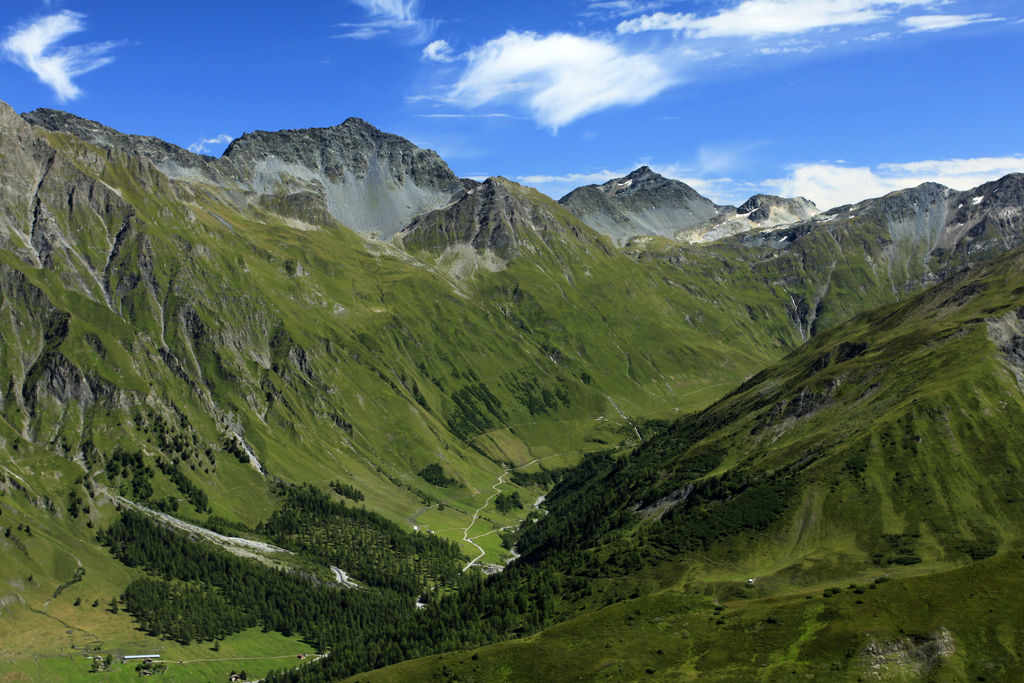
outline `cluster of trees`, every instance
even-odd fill
[[[197,541],[162,525],[142,513],[125,508],[119,520],[98,537],[124,565],[143,568],[153,577],[150,582],[133,584],[133,590],[121,596],[125,609],[152,632],[185,642],[185,636],[206,641],[257,624],[286,635],[299,634],[314,647],[323,651],[349,634],[366,632],[369,624],[379,624],[394,615],[413,611],[413,601],[392,591],[348,590],[314,580],[302,573],[282,571],[253,560],[235,556],[207,542]],[[214,616],[214,612],[235,614],[231,619]],[[171,610],[165,606],[169,598],[177,609]],[[182,588],[176,582],[188,583],[192,588]]]
[[[241,446],[238,440],[232,433],[224,436],[221,443],[223,450],[243,464],[249,464],[250,460],[248,455]]]
[[[153,469],[146,464],[143,454],[138,450],[129,451],[118,446],[106,460],[105,467],[108,479],[112,482],[118,479],[130,479],[130,490],[132,497],[138,500],[145,500],[150,498],[153,494],[152,480],[155,473]]]
[[[326,494],[311,486],[292,486],[277,484],[275,490],[283,505],[257,530],[279,545],[316,559],[322,563],[343,568],[360,582],[415,596],[434,585],[453,585],[460,575],[462,556],[457,544],[434,535],[412,534],[379,514],[331,500]]]
[[[661,527],[653,538],[673,551],[706,550],[719,541],[742,533],[766,529],[778,519],[790,504],[794,491],[793,480],[784,476],[776,476],[754,481],[741,477],[723,477],[697,482],[685,503],[678,505],[662,518]]]
[[[210,466],[215,466],[215,453],[211,447],[202,447],[202,439],[193,428],[184,414],[178,413],[169,420],[151,406],[135,406],[132,420],[146,433],[155,438],[155,445],[159,451],[172,457],[191,462],[193,470],[204,458]]]
[[[83,510],[88,515],[90,508],[84,501],[84,500],[77,490],[73,488],[69,491],[68,498],[68,505],[67,510],[70,517],[77,519]]]
[[[126,609],[147,632],[183,642],[214,639],[256,625],[288,635],[297,634],[319,651],[330,651],[330,656],[302,669],[270,675],[269,681],[330,680],[415,657],[483,644],[536,631],[557,619],[567,604],[566,597],[587,591],[586,583],[564,577],[550,565],[514,567],[488,579],[474,574],[460,575],[456,590],[439,597],[438,591],[429,593],[427,610],[415,609],[415,598],[389,589],[371,587],[355,590],[324,583],[305,572],[276,569],[251,559],[234,556],[215,546],[162,525],[142,513],[125,508],[119,520],[98,537],[123,564],[144,569],[148,575],[132,583],[120,599]]]
[[[140,629],[155,637],[169,637],[184,645],[197,641],[216,640],[258,624],[258,615],[252,610],[235,608],[216,590],[201,584],[170,581],[144,576],[130,583],[121,597],[127,608],[136,618]]]
[[[558,409],[562,406],[567,406],[571,404],[571,395],[560,381],[554,392],[541,384],[535,376],[527,375],[521,375],[509,381],[509,388],[517,400],[525,406],[532,416],[541,415],[550,413]]]
[[[159,468],[170,480],[184,497],[201,513],[209,512],[210,508],[207,494],[190,480],[175,464],[158,458],[157,464]]]
[[[512,471],[510,478],[512,482],[518,486],[527,487],[535,486],[550,487],[557,483],[568,468],[545,469],[542,462],[539,470],[534,472],[526,472],[518,470]]]
[[[336,480],[329,483],[330,488],[336,492],[337,494],[354,502],[361,502],[366,498],[360,490],[353,486],[340,481],[341,480]]]
[[[452,433],[464,440],[493,428],[496,424],[494,418],[500,423],[507,421],[507,415],[499,401],[483,382],[477,382],[454,391],[451,395],[452,404],[446,410],[448,426]]]
[[[130,490],[122,492],[136,500],[145,501],[159,510],[170,513],[176,512],[178,508],[177,500],[169,497],[161,500],[151,500],[154,493],[153,481],[156,472],[146,461],[145,457],[140,450],[129,451],[119,447],[107,458],[105,464],[108,480],[114,483],[121,479],[129,480]],[[189,501],[200,513],[209,512],[210,508],[208,496],[203,490],[184,474],[176,462],[172,462],[163,455],[154,459],[156,466],[171,482],[185,499]],[[82,502],[73,491],[69,500],[69,513],[76,517]]]
[[[454,478],[447,476],[440,465],[433,463],[425,467],[418,472],[418,475],[430,484],[440,487],[451,487],[458,486],[458,481]]]
[[[502,514],[506,514],[514,509],[523,509],[523,503],[520,497],[518,489],[510,494],[499,494],[494,501],[496,509]]]

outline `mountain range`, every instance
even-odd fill
[[[983,578],[1014,572],[1020,557],[1021,323],[1024,175],[1011,175],[962,193],[932,183],[821,212],[808,200],[756,195],[738,207],[716,205],[685,184],[643,167],[623,178],[576,189],[558,201],[504,178],[459,179],[438,155],[353,117],[332,128],[245,133],[217,159],[46,108],[20,115],[0,103],[0,523],[6,562],[0,573],[0,672],[88,679],[88,664],[51,654],[156,652],[197,663],[166,675],[222,677],[210,642],[264,675],[281,655],[312,647],[331,656],[271,679],[334,679],[410,659],[383,678],[469,680],[507,669],[510,680],[562,678],[570,665],[595,677],[779,678],[836,669],[843,677],[1010,676],[1021,671],[1013,582]],[[937,593],[952,583],[987,591],[1004,606],[956,620]],[[208,568],[216,564],[274,590],[257,599]],[[276,605],[286,597],[328,605],[322,617],[300,617]],[[746,635],[747,658],[728,657],[729,644],[755,624],[763,637]],[[654,629],[667,639],[656,654],[630,654]],[[571,658],[552,656],[568,636],[588,645]],[[615,656],[600,653],[607,630],[622,632]],[[928,618],[905,612],[918,598],[936,601]],[[858,603],[889,615],[883,625],[865,620]],[[173,548],[193,565],[168,563],[159,548]],[[1006,634],[995,644],[978,635],[992,627]],[[466,649],[453,660],[415,658]],[[680,621],[675,636],[653,625]],[[380,647],[353,649],[367,637]]]

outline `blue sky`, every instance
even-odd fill
[[[501,175],[539,188],[556,198],[573,187],[622,175],[642,164],[688,182],[715,201],[737,203],[756,191],[807,196],[825,208],[933,179],[961,190],[1024,167],[1024,2],[1017,0],[605,0],[459,2],[402,0],[219,1],[160,3],[66,0],[4,0],[0,12],[0,97],[19,111],[58,107],[127,132],[150,135],[215,155],[243,131],[334,125],[353,115],[439,152],[459,176]]]

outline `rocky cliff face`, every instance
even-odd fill
[[[592,228],[609,236],[620,244],[632,237],[650,235],[672,236],[681,230],[701,224],[726,211],[728,207],[719,207],[684,183],[666,178],[644,166],[622,178],[614,179],[601,185],[591,185],[579,188],[558,200]]]
[[[447,205],[463,190],[463,183],[433,151],[421,149],[401,137],[381,132],[361,119],[351,118],[338,126],[327,128],[247,133],[230,144],[220,163],[222,167],[230,168],[235,178],[244,186],[264,195],[289,195],[307,193],[323,201],[329,213],[344,225],[363,233],[375,233],[387,240],[420,214]]]
[[[146,159],[170,179],[213,186],[242,207],[255,199],[261,205],[294,214],[295,203],[302,204],[301,213],[325,213],[355,231],[388,239],[408,224],[417,215],[444,206],[463,190],[464,184],[433,151],[420,149],[404,138],[383,132],[354,117],[335,127],[247,133],[232,142],[220,159],[199,155],[152,137],[124,134],[98,123],[52,109],[39,109],[23,115],[24,120],[48,130],[68,133],[89,143]]]

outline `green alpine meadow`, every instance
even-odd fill
[[[805,199],[756,194],[740,206],[720,205],[648,168],[555,199],[507,178],[460,179],[437,154],[352,117],[333,127],[245,133],[214,158],[48,108],[20,114],[0,106],[0,680],[59,680],[471,681],[646,680],[1010,681],[1024,678],[1024,175],[1014,173],[964,192],[929,183],[825,210]]]

